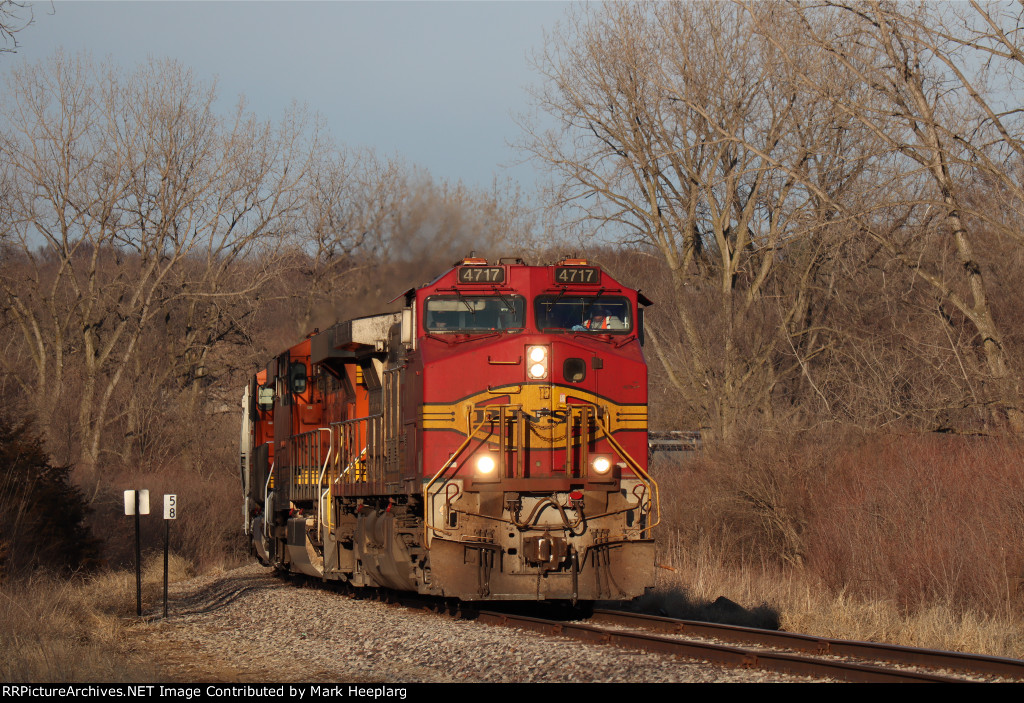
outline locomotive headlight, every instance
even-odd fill
[[[528,367],[527,372],[528,378],[536,380],[543,379],[548,376],[549,356],[548,351],[548,347],[541,345],[527,347],[527,351]]]
[[[593,467],[595,472],[600,475],[606,475],[611,468],[611,463],[609,459],[605,457],[597,457],[593,462]]]
[[[477,471],[483,476],[490,476],[493,472],[496,465],[493,458],[485,455],[479,458],[476,463]]]

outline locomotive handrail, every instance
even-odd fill
[[[379,418],[383,418],[383,412],[379,412],[374,414],[330,423],[330,427],[340,426],[354,424],[360,422]]]
[[[434,530],[441,530],[430,523],[431,507],[429,500],[429,489],[437,480],[451,465],[455,460],[465,449],[488,420],[486,412],[481,420],[474,429],[470,432],[465,440],[449,458],[445,462],[439,470],[424,487],[424,544],[426,545],[429,540],[429,531]]]
[[[357,481],[361,479],[358,478],[360,471],[357,465],[361,462],[366,465],[367,461],[367,447],[364,445],[362,449],[358,451],[353,459],[345,466],[344,470],[340,472],[338,479],[335,480],[340,482],[341,478],[351,473],[355,475]],[[351,471],[356,466],[356,472]],[[365,466],[363,470],[365,475]]]
[[[591,416],[596,419],[598,406],[592,403],[586,403],[577,405],[567,405],[566,410],[566,467],[572,466],[572,455],[574,443],[573,430],[576,418],[578,415],[580,432],[578,437],[580,450],[579,459],[581,477],[589,474],[588,467],[588,451],[590,422]]]
[[[334,434],[332,428],[328,427],[326,428],[317,428],[321,432],[328,431],[330,442],[328,452],[324,460],[322,469],[318,478],[317,488],[323,489],[323,480],[334,449]],[[323,528],[323,500],[326,493],[330,490],[329,486],[326,490],[321,490],[317,504],[317,527],[322,545],[324,541]]]
[[[353,468],[361,459],[369,468],[372,456],[368,450],[370,439],[371,422],[377,420],[384,423],[384,413],[382,411],[374,414],[346,420],[337,421],[330,424],[330,428],[338,428],[343,432],[355,427],[358,436],[359,425],[365,422],[367,429],[366,435],[363,442],[355,441],[357,445],[362,443],[362,448],[356,452],[355,456],[337,476],[334,483],[340,483],[345,476],[349,474],[355,475],[359,472],[351,472]],[[344,442],[339,442],[338,459],[343,460],[349,456],[344,452]],[[370,469],[367,467],[364,480],[369,480]],[[383,432],[383,426],[378,430]],[[377,437],[379,443],[381,437]]]
[[[649,532],[661,522],[660,503],[660,495],[656,481],[640,466],[618,442],[604,425],[598,423],[608,440],[616,450],[629,464],[632,469],[640,476],[642,481],[649,484],[651,492],[651,500],[657,511],[657,517],[655,521],[640,530],[641,534],[645,532]]]
[[[294,449],[294,462],[291,467],[292,471],[291,481],[293,486],[307,488],[312,487],[314,477],[318,476],[317,472],[321,462],[322,445],[319,432],[330,432],[330,428],[321,427],[303,432],[292,436],[290,440]]]
[[[269,541],[270,536],[267,530],[267,515],[273,513],[268,508],[269,487],[276,464],[276,459],[270,466],[265,484],[263,500],[264,510],[264,523],[263,527],[264,537]]]
[[[489,364],[494,365],[518,365],[522,363],[522,356],[517,357],[516,361],[505,361],[493,359],[489,354],[487,360]]]

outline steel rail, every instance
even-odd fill
[[[590,621],[696,636],[709,637],[736,642],[789,649],[822,655],[845,656],[886,661],[891,663],[937,669],[952,669],[978,674],[987,674],[1024,680],[1024,661],[1010,658],[920,648],[882,643],[837,639],[803,634],[686,620],[620,611],[597,609]]]
[[[582,640],[709,661],[720,664],[804,676],[829,677],[846,681],[885,683],[908,682],[940,682],[944,683],[965,682],[966,679],[918,671],[893,669],[872,665],[822,659],[806,656],[680,639],[631,630],[609,629],[576,622],[562,622],[481,610],[475,618],[480,622],[496,625],[521,628],[552,635],[560,635]]]

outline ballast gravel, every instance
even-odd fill
[[[129,629],[136,652],[159,670],[167,682],[243,683],[436,683],[731,682],[808,681],[802,678],[752,670],[726,668],[710,663],[641,652],[474,622],[372,601],[353,599],[306,582],[293,582],[276,577],[267,569],[256,564],[173,584],[167,620],[154,617]]]

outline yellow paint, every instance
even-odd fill
[[[565,412],[569,406],[591,405],[603,408],[607,416],[604,426],[612,433],[629,430],[645,430],[647,426],[647,407],[643,405],[620,405],[591,393],[576,388],[543,384],[515,384],[502,387],[493,387],[452,404],[436,403],[425,404],[421,410],[420,419],[425,430],[451,430],[465,437],[470,429],[470,423],[477,424],[482,418],[482,411],[489,407],[497,407],[503,404],[523,411],[536,417],[539,410]],[[538,421],[525,423],[533,438],[532,445],[537,449],[564,444],[566,423],[543,417]],[[501,395],[508,396],[508,402],[496,402]],[[491,444],[497,441],[495,437],[488,440]]]

